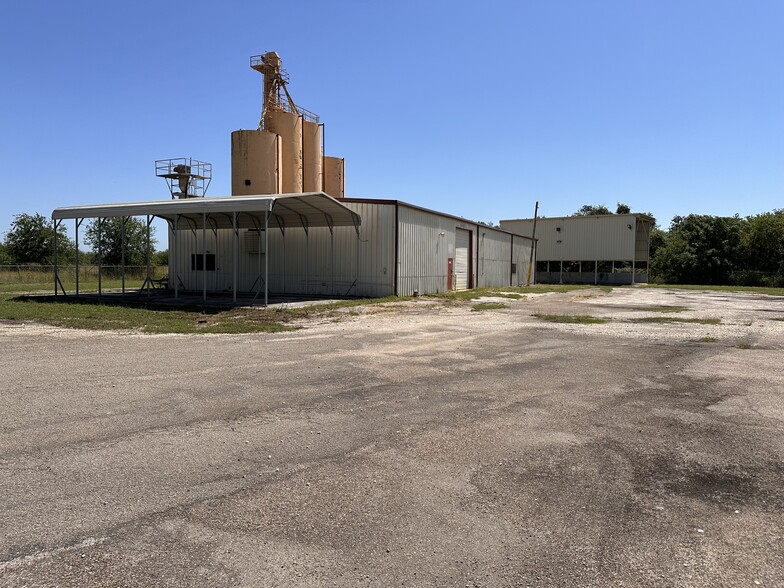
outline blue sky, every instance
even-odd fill
[[[248,67],[249,56],[275,49],[292,77],[289,88],[295,102],[319,114],[324,122],[327,154],[345,157],[347,196],[391,198],[482,221],[531,216],[536,199],[545,216],[572,214],[583,204],[629,204],[634,211],[651,211],[665,228],[673,216],[693,213],[745,216],[784,207],[784,1],[620,0],[331,2],[149,2],[8,0],[0,24],[0,172],[0,233],[7,230],[14,214],[40,212],[48,217],[56,206],[168,198],[164,182],[154,176],[154,159],[187,156],[212,162],[214,179],[207,195],[230,194],[230,132],[257,126],[261,106],[261,76]]]

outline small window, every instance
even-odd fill
[[[192,254],[191,259],[191,271],[204,271],[204,255],[199,253],[196,254]],[[216,258],[215,254],[206,253],[206,271],[215,271],[215,266]]]

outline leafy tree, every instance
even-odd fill
[[[626,204],[618,202],[617,205],[615,214],[630,214],[631,212],[630,206]]]
[[[656,256],[658,252],[666,247],[669,236],[669,233],[662,230],[656,225],[651,228],[649,244],[649,256],[651,260]]]
[[[99,232],[99,219],[95,219],[88,224],[85,233],[85,242],[91,246],[96,261],[100,245],[102,263],[108,265],[120,265],[122,261],[122,239],[123,223],[121,217],[111,217],[100,220],[100,236]],[[146,223],[136,217],[125,217],[125,266],[139,266],[146,265],[147,245],[146,237],[147,231]],[[150,227],[151,234],[150,241],[151,253],[154,248],[156,241],[154,237],[154,227]]]
[[[0,265],[9,265],[13,263],[12,259],[8,250],[8,246],[4,243],[0,243]]]
[[[23,264],[42,264],[47,265],[53,263],[54,231],[51,221],[38,213],[32,215],[23,213],[15,216],[11,224],[11,229],[7,232],[5,240],[5,248],[12,263]],[[73,262],[75,248],[74,243],[68,238],[65,226],[59,225],[57,232],[58,262]]]
[[[669,233],[658,247],[651,261],[651,273],[669,283],[706,284],[728,284],[733,271],[743,266],[740,245],[745,221],[737,216],[733,217],[719,217],[693,214],[685,217],[677,216],[673,218]]]
[[[160,251],[157,251],[153,254],[151,262],[153,265],[160,266],[167,266],[169,262],[169,253],[168,249]]]
[[[742,254],[745,267],[749,270],[780,274],[784,277],[784,208],[775,211],[746,218],[747,226],[742,239]]]
[[[605,215],[609,215],[613,213],[603,204],[599,205],[590,205],[586,204],[581,207],[573,216],[582,216]]]

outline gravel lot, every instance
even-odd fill
[[[784,321],[784,296],[621,287],[608,294],[593,290],[501,300],[508,308],[475,312],[471,303],[416,301],[346,310],[342,318],[312,321],[299,331],[270,335],[143,335],[73,331],[33,325],[0,324],[0,586],[581,586],[783,586],[784,578]],[[536,313],[584,315],[611,319],[602,324],[561,324],[535,318]],[[720,324],[639,322],[642,317],[721,319]],[[661,306],[687,307],[682,312],[661,312]]]

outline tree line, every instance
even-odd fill
[[[54,261],[55,233],[52,221],[40,214],[23,214],[15,216],[0,246],[0,265],[52,265]],[[105,265],[120,265],[122,261],[123,221],[118,217],[101,219],[100,226],[97,218],[88,222],[82,230],[89,251],[79,251],[79,263],[94,264],[98,263],[98,252],[100,248],[101,263]],[[141,266],[147,264],[147,230],[146,223],[134,217],[126,217],[124,230],[125,234],[125,266]],[[57,230],[57,260],[59,264],[75,264],[77,249],[75,241],[68,237],[66,228],[62,223]],[[156,251],[155,227],[150,227],[150,241],[151,261],[152,265],[166,265],[168,261],[167,251]]]
[[[738,216],[726,217],[694,214],[674,217],[668,229],[664,230],[657,226],[651,231],[649,277],[652,281],[675,284],[771,286],[784,287],[784,208],[773,211],[745,217]],[[605,205],[584,205],[573,216],[582,216],[613,213]],[[616,214],[630,213],[630,206],[618,202]]]

